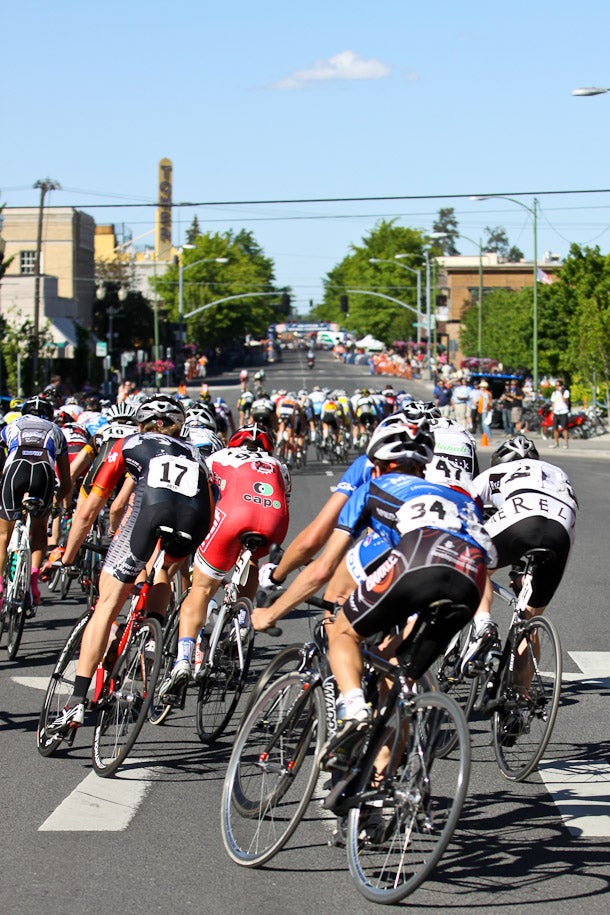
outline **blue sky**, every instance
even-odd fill
[[[550,250],[564,257],[573,241],[610,250],[610,95],[575,99],[570,90],[579,86],[610,84],[610,5],[600,0],[496,3],[441,0],[429,5],[405,0],[312,0],[308,2],[212,3],[207,0],[106,0],[102,3],[34,0],[2,10],[3,88],[0,155],[0,201],[15,206],[36,205],[38,193],[30,187],[37,179],[52,177],[64,188],[50,195],[49,203],[81,206],[100,223],[123,223],[138,237],[154,227],[154,210],[118,205],[155,201],[158,159],[166,156],[174,162],[174,202],[248,201],[311,198],[440,196],[433,200],[415,200],[182,207],[174,213],[174,244],[180,244],[195,212],[203,229],[249,228],[275,263],[277,282],[292,286],[300,310],[321,297],[321,278],[383,217],[429,231],[440,206],[454,206],[461,231],[477,240],[486,226],[504,225],[511,241],[532,257],[532,221],[528,212],[506,201],[470,202],[467,195],[524,192],[523,202],[531,206],[533,193],[540,194],[539,253]],[[606,194],[542,193],[608,189]],[[458,246],[463,254],[475,253],[475,246],[465,240]]]

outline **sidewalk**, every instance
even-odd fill
[[[597,459],[610,459],[610,433],[588,439],[570,438],[568,449],[564,448],[563,438],[560,442],[559,448],[552,448],[553,439],[544,440],[537,432],[527,436],[532,439],[541,457],[552,463],[556,462],[561,456],[580,457],[585,457]],[[490,444],[484,447],[480,446],[480,436],[477,440],[478,449],[483,453],[492,452],[505,438],[500,429],[494,429]]]

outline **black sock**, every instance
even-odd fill
[[[68,703],[68,707],[72,707],[76,705],[85,703],[86,697],[92,678],[76,675],[75,678],[73,692],[71,697]]]

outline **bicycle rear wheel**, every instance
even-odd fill
[[[162,660],[162,633],[160,624],[156,619],[147,618],[133,626],[128,642],[116,662],[100,701],[100,709],[94,731],[92,757],[93,767],[97,774],[104,777],[114,774],[126,759],[135,742],[146,719],[152,699]]]
[[[554,625],[550,620],[537,616],[528,622],[523,631],[523,637],[518,648],[523,652],[531,682],[527,688],[515,684],[515,671],[510,672],[508,663],[501,673],[498,694],[502,703],[492,717],[492,728],[494,747],[500,770],[507,779],[518,781],[525,779],[536,767],[541,759],[549,741],[557,714],[560,697],[562,669],[560,640]]]
[[[256,702],[269,685],[287,673],[302,670],[305,660],[305,646],[301,643],[287,646],[277,653],[269,663],[261,672],[247,699],[242,718],[243,723]]]
[[[236,631],[235,617],[231,617],[225,621],[215,653],[212,665],[206,669],[200,681],[196,714],[197,733],[201,741],[206,744],[212,743],[223,733],[232,716],[245,685],[253,651],[254,631],[251,627]],[[248,613],[252,610],[252,602],[242,598],[236,605],[236,610],[244,606]],[[236,640],[241,637],[241,658]]]
[[[251,867],[262,865],[273,857],[286,843],[298,825],[310,801],[318,776],[318,758],[325,735],[325,714],[322,690],[298,673],[289,673],[272,683],[255,704],[238,734],[225,777],[221,808],[221,825],[224,845],[231,859],[241,865]]]
[[[73,691],[79,654],[84,630],[91,616],[91,612],[88,612],[80,618],[72,630],[59,657],[52,674],[48,685],[39,718],[36,737],[38,750],[43,756],[50,756],[55,752],[65,737],[47,734],[47,725],[51,723],[60,715]]]
[[[466,794],[470,770],[470,742],[466,720],[457,703],[442,693],[417,694],[410,708],[396,708],[379,739],[368,753],[359,785],[360,805],[350,811],[348,818],[347,847],[349,869],[359,891],[369,901],[385,904],[396,903],[412,892],[426,879],[438,862],[450,841],[458,821]],[[435,748],[444,744],[444,731],[458,734],[455,751],[447,757],[439,756]],[[375,768],[378,754],[385,747],[391,749],[385,756],[386,774],[380,777]]]
[[[470,638],[472,625],[470,621],[457,635],[445,652],[431,665],[430,672],[435,681],[436,688],[456,701],[464,713],[466,720],[470,718],[476,699],[480,681],[479,676],[465,677],[460,670],[462,653]],[[444,747],[439,747],[437,751],[438,755],[449,753],[456,745],[458,738],[457,733],[452,735],[447,731],[445,735],[446,741]]]
[[[29,549],[21,550],[13,582],[9,585],[7,607],[6,623],[7,629],[7,653],[9,660],[14,660],[18,653],[23,633],[27,612],[30,608],[31,604],[30,584],[31,556]]]
[[[160,687],[170,674],[175,662],[177,654],[179,623],[179,613],[172,610],[163,629],[162,656],[160,670],[153,692],[153,696],[149,710],[149,719],[151,724],[158,726],[164,722],[172,707],[172,703],[166,704],[159,696]]]

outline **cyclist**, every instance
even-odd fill
[[[337,742],[342,741],[369,720],[370,712],[361,687],[362,675],[361,640],[379,632],[388,633],[398,626],[399,634],[386,652],[400,652],[407,629],[415,632],[415,642],[407,657],[407,673],[414,678],[421,676],[454,635],[476,611],[486,583],[485,565],[493,558],[493,547],[485,530],[480,506],[461,488],[424,480],[423,470],[432,458],[433,442],[425,420],[410,424],[389,424],[376,431],[367,452],[375,466],[372,479],[358,488],[342,511],[334,538],[342,534],[352,539],[369,526],[388,534],[392,549],[346,601],[336,618],[329,646],[329,661],[344,701],[344,723],[337,736]],[[423,626],[430,603],[450,598],[454,607],[429,627]]]
[[[563,576],[574,538],[578,503],[570,480],[562,469],[541,459],[534,443],[523,435],[518,435],[503,442],[492,455],[490,468],[478,475],[474,481],[474,489],[492,513],[485,524],[498,553],[498,567],[511,566],[511,584],[517,595],[521,589],[520,562],[524,553],[531,548],[547,548],[553,552],[554,560],[534,567],[533,589],[526,611],[528,617],[542,614],[553,596]],[[492,586],[489,580],[480,606],[475,617],[475,636],[464,659],[464,670],[469,662],[485,653],[498,637],[497,626],[491,618]]]
[[[276,405],[276,413],[278,424],[278,437],[280,441],[284,440],[286,443],[286,451],[288,464],[292,462],[293,449],[293,435],[302,442],[302,432],[303,420],[301,410],[294,393],[290,392],[280,396]],[[299,447],[297,440],[296,447]]]
[[[338,437],[339,431],[345,427],[346,419],[342,407],[335,392],[331,393],[329,392],[322,404],[320,417],[322,426],[322,439],[324,443],[330,435],[334,435]]]
[[[21,407],[21,415],[3,428],[0,434],[0,574],[6,563],[8,545],[15,523],[21,512],[24,495],[41,499],[41,508],[32,512],[30,540],[32,551],[31,588],[34,607],[40,604],[39,571],[46,552],[48,523],[58,474],[57,502],[62,501],[70,491],[70,470],[66,439],[59,427],[53,423],[54,411],[51,403],[39,394],[25,400]],[[3,592],[3,581],[0,576],[0,596]]]
[[[240,427],[246,424],[250,417],[254,400],[254,394],[249,389],[245,388],[241,393],[236,403],[239,419],[239,425]]]
[[[99,586],[100,595],[93,614],[85,630],[76,673],[73,693],[63,711],[49,729],[51,733],[65,733],[83,723],[87,691],[96,668],[104,654],[111,628],[132,589],[134,582],[153,554],[157,537],[155,530],[161,524],[189,536],[174,538],[166,562],[166,567],[185,558],[209,529],[213,511],[213,498],[206,464],[195,447],[179,438],[185,417],[183,405],[166,395],[156,395],[145,400],[138,409],[137,418],[140,431],[116,442],[99,472],[89,495],[76,511],[67,544],[60,563],[70,566],[97,516],[109,498],[123,474],[128,473],[125,489],[129,489],[129,505],[114,536],[102,569]],[[162,585],[157,587],[156,602],[161,608],[161,597],[167,601],[169,585],[165,576]]]
[[[226,439],[229,433],[232,435],[235,431],[234,421],[232,411],[224,399],[220,396],[215,398],[213,403],[216,415],[217,429],[220,436]]]
[[[355,447],[364,435],[369,435],[381,417],[378,413],[377,405],[372,397],[368,388],[363,388],[358,398],[354,397],[354,412],[357,424],[356,429],[357,441],[354,442]]]
[[[192,664],[196,637],[207,618],[208,606],[224,578],[238,559],[242,547],[240,536],[250,532],[264,535],[265,543],[253,553],[249,580],[246,586],[246,594],[253,596],[258,578],[257,560],[267,554],[272,543],[281,543],[287,531],[289,519],[288,509],[290,478],[286,467],[273,457],[274,443],[272,433],[255,425],[240,429],[231,438],[227,448],[213,455],[208,461],[217,501],[212,527],[196,553],[191,590],[181,606],[178,651],[176,663],[169,677],[161,686],[160,694],[167,697],[178,697],[192,674]]]
[[[252,404],[251,415],[252,422],[258,426],[263,427],[270,431],[277,432],[277,418],[273,401],[263,393],[263,395],[257,397]]]

